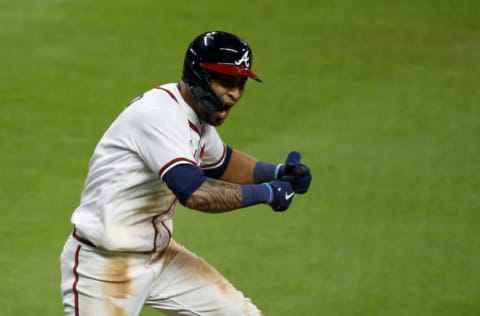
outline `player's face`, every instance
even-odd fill
[[[246,77],[235,76],[220,74],[216,74],[211,81],[211,87],[214,92],[222,99],[225,105],[225,109],[221,111],[212,112],[207,114],[210,120],[213,124],[217,126],[223,123],[228,116],[231,109],[242,96],[244,91],[245,84],[247,79]]]

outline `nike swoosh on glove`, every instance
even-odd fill
[[[268,203],[274,211],[284,211],[288,209],[293,200],[294,194],[295,194],[290,183],[286,181],[275,180],[264,184],[269,188],[270,194],[269,198]]]

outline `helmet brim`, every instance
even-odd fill
[[[259,82],[262,82],[259,77],[255,74],[249,69],[244,67],[239,66],[230,64],[225,64],[205,63],[201,63],[200,66],[206,69],[216,72],[234,76],[238,76],[247,77],[255,80]]]

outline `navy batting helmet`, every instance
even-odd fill
[[[210,31],[202,34],[195,38],[188,48],[185,56],[182,79],[188,87],[191,94],[195,97],[206,112],[221,111],[224,107],[224,103],[222,99],[218,97],[210,87],[211,76],[210,71],[230,75],[248,77],[260,82],[262,81],[251,71],[252,61],[252,53],[248,44],[243,40],[237,36],[226,32],[218,31]]]

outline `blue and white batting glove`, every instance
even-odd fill
[[[284,181],[288,181],[292,186],[294,192],[299,194],[303,194],[307,192],[311,183],[312,177],[310,170],[306,165],[300,163],[301,157],[300,153],[296,151],[291,151],[288,155],[284,164],[279,164],[276,169],[275,174],[275,179]]]
[[[287,181],[274,180],[275,181],[268,182],[263,184],[268,187],[269,191],[269,198],[267,202],[271,207],[275,211],[284,211],[288,209],[293,200],[294,194],[295,194],[293,190],[292,185]]]

